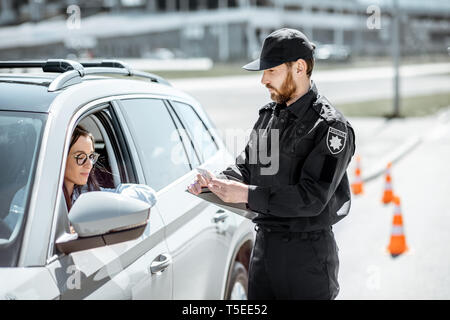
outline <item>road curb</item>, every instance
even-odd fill
[[[398,161],[406,155],[413,150],[422,142],[422,138],[418,136],[413,136],[402,144],[402,145],[392,152],[380,160],[377,165],[372,167],[367,174],[362,176],[362,180],[364,183],[376,178],[385,172],[387,164],[390,162],[393,164]]]
[[[376,178],[385,172],[388,163],[390,162],[393,164],[398,161],[410,152],[414,150],[419,144],[426,140],[430,133],[422,135],[416,135],[407,140],[401,145],[393,151],[383,158],[379,160],[377,165],[372,167],[366,175],[362,175],[362,182],[367,182]],[[436,113],[436,118],[441,125],[446,124],[450,122],[450,106]]]

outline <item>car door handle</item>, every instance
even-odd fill
[[[222,222],[226,220],[228,217],[229,216],[228,213],[221,209],[219,209],[216,213],[213,218],[213,222],[216,223]]]
[[[172,259],[170,255],[166,253],[165,254],[161,254],[155,258],[152,262],[150,266],[150,270],[152,274],[153,274],[164,271],[167,267],[169,267],[172,262]]]

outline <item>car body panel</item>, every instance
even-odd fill
[[[222,297],[225,298],[226,291],[228,287],[229,283],[229,279],[231,276],[231,272],[233,269],[233,264],[236,259],[239,250],[246,242],[250,242],[252,248],[256,237],[255,224],[250,220],[239,215],[233,214],[233,218],[235,219],[235,224],[237,229],[233,231],[233,236],[229,243],[229,247],[234,249],[228,251],[228,255],[226,259],[228,263],[227,269],[227,276],[222,278]]]
[[[228,213],[228,217],[224,221],[214,222],[214,217],[221,209],[214,205],[210,204],[191,194],[186,192],[186,187],[195,177],[195,172],[178,180],[176,184],[158,194],[159,198],[157,205],[160,209],[166,226],[167,243],[173,260],[174,270],[174,299],[220,299],[221,285],[221,278],[216,275],[226,273],[226,261],[227,253],[230,249],[230,242],[235,229],[233,213]],[[177,200],[173,201],[174,195],[177,195]]]
[[[145,299],[172,299],[172,269],[166,270],[159,275],[150,273],[150,266],[153,260],[160,254],[168,251],[164,236],[164,225],[157,208],[152,207],[149,221],[143,235],[138,239],[104,247],[76,252],[69,255],[64,255],[47,266],[54,276],[61,294],[61,299],[123,299],[140,298]],[[139,289],[145,284],[146,290]]]
[[[19,299],[23,300],[40,299],[57,299],[59,296],[59,291],[54,279],[49,271],[43,267],[38,267],[34,268],[0,268],[0,277],[1,281],[0,292],[0,300],[14,300]]]

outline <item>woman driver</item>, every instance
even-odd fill
[[[63,189],[68,211],[69,211],[79,196],[83,193],[91,191],[105,191],[117,193],[147,202],[152,206],[156,203],[156,193],[151,187],[141,184],[121,184],[115,188],[111,189],[100,187],[95,178],[95,169],[94,165],[98,159],[99,154],[95,153],[94,144],[94,138],[92,134],[79,125],[78,125],[73,132],[70,144],[69,149],[64,178]]]

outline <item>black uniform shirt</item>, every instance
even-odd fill
[[[289,106],[270,103],[259,110],[259,118],[254,126],[254,131],[249,140],[245,149],[236,159],[236,163],[222,172],[226,176],[236,178],[249,186],[248,208],[258,213],[253,222],[276,229],[295,231],[311,231],[327,228],[347,215],[350,209],[351,195],[346,170],[355,150],[355,139],[352,127],[342,114],[331,105],[326,98],[318,94],[315,84],[312,82],[310,90],[295,102]],[[278,131],[278,139],[272,140],[276,135]]]

